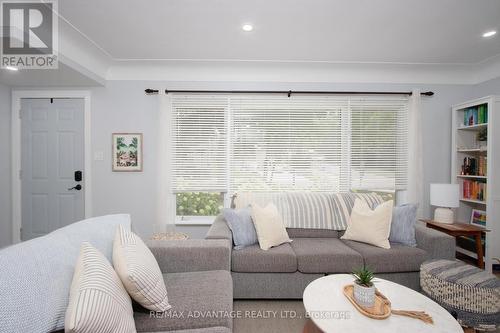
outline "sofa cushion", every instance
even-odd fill
[[[132,298],[146,308],[155,311],[165,311],[170,309],[167,292],[161,270],[152,252],[136,234],[119,226],[115,236],[113,248],[113,266],[123,285]]]
[[[371,270],[377,273],[406,272],[417,272],[420,270],[420,266],[426,258],[426,252],[423,250],[415,247],[411,247],[395,243],[391,243],[391,249],[386,249],[355,241],[344,240],[343,242],[352,249],[359,253],[363,256],[366,267]]]
[[[260,249],[259,245],[253,245],[240,250],[232,250],[232,271],[239,272],[256,272],[260,273],[269,272],[275,272],[279,273],[284,272],[293,272],[297,271],[297,260],[294,252],[288,242],[279,246],[271,248],[265,251]]]
[[[304,273],[350,273],[354,270],[363,266],[363,259],[361,255],[344,244],[339,239],[333,238],[298,238],[293,240],[291,246],[297,258],[298,270]]]
[[[250,245],[257,244],[258,240],[257,235],[253,221],[252,222],[251,210],[250,206],[237,210],[231,209],[223,209],[222,213],[233,235],[234,249],[241,249],[245,247]]]
[[[283,223],[282,217],[276,206],[272,202],[264,207],[254,204],[251,205],[252,218],[256,231],[260,248],[264,250],[269,250],[269,249],[291,241],[288,235],[285,227]]]
[[[415,247],[417,244],[415,236],[415,226],[417,219],[417,212],[418,206],[414,204],[403,204],[405,205],[395,206],[393,209],[391,226],[389,240],[390,242],[397,243],[404,245]]]
[[[287,232],[290,238],[339,238],[339,231],[328,229],[320,229],[298,228],[287,228]]]
[[[108,260],[88,242],[84,242],[81,247],[81,251],[77,261],[70,291],[69,303],[65,318],[65,333],[80,333],[98,331],[112,333],[136,333],[131,299],[118,276]]]
[[[164,274],[165,283],[169,292],[169,302],[173,308],[163,313],[155,313],[143,308],[137,309],[134,314],[137,332],[157,332],[217,327],[223,327],[232,328],[232,320],[230,316],[233,306],[232,280],[229,271],[203,271],[201,272],[174,273]]]
[[[350,218],[350,221],[344,234],[340,239],[347,240],[351,240],[363,242],[387,249],[390,248],[389,238],[392,216],[393,204],[393,200],[387,201],[379,205],[373,210],[368,204],[368,203],[360,199],[356,199]]]
[[[64,328],[65,313],[69,300],[69,294],[76,263],[79,255],[82,242],[88,241],[109,260],[111,260],[113,240],[117,226],[122,225],[130,229],[130,216],[121,214],[96,217],[71,224],[47,235],[13,245],[0,251],[0,293],[1,297],[0,316],[0,332],[49,332]],[[35,311],[27,311],[30,309],[38,309]]]

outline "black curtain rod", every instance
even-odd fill
[[[323,94],[338,95],[338,94],[353,95],[412,95],[412,92],[398,92],[390,91],[386,92],[362,91],[294,91],[290,90],[286,91],[259,91],[237,90],[170,90],[166,89],[164,94],[173,93],[205,93],[228,94],[287,94],[289,98],[293,94]],[[154,89],[145,89],[145,94],[158,94],[160,90]],[[435,92],[429,91],[425,92],[421,92],[421,96],[433,96]]]

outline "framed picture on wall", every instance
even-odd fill
[[[141,172],[143,168],[142,133],[112,133],[112,152],[113,156],[112,161],[112,170],[115,172]]]
[[[470,223],[481,227],[486,227],[486,211],[485,211],[473,209],[472,210]]]

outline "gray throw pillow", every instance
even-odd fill
[[[251,215],[251,207],[246,207],[239,210],[229,209],[224,209],[222,213],[232,233],[233,237],[234,249],[238,250],[251,245],[258,243],[258,239]]]
[[[415,247],[417,245],[415,235],[415,227],[416,221],[417,205],[413,204],[405,204],[403,205],[394,207],[393,210],[390,234],[389,239],[390,242],[403,244],[409,246]]]

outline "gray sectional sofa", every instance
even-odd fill
[[[235,299],[277,298],[300,299],[307,284],[324,275],[339,273],[349,273],[365,265],[376,272],[376,276],[419,290],[419,274],[420,266],[425,260],[433,258],[453,259],[455,255],[455,239],[443,233],[427,228],[422,224],[417,223],[416,230],[417,247],[410,247],[391,243],[391,249],[384,249],[358,242],[340,240],[342,232],[332,230],[287,228],[288,234],[293,241],[265,251],[260,249],[258,244],[239,250],[231,249],[231,273],[233,280],[233,291]],[[216,218],[207,235],[206,239],[225,239],[232,245],[232,235],[222,215]]]
[[[327,274],[346,273],[365,265],[374,270],[378,276],[419,290],[419,266],[425,259],[436,258],[453,259],[455,254],[455,240],[451,237],[421,225],[416,228],[417,247],[408,247],[395,244],[388,250],[357,242],[340,240],[341,232],[323,229],[288,228],[288,234],[294,241],[263,251],[257,244],[240,250],[233,250],[232,234],[223,217],[219,215],[212,225],[205,239],[193,239],[181,241],[146,241],[155,257],[164,276],[172,310],[163,314],[157,314],[134,305],[134,318],[138,332],[184,333],[226,333],[232,331],[233,299],[279,298],[300,299],[308,283]],[[51,332],[64,327],[64,315],[68,302],[69,290],[80,246],[83,241],[88,241],[111,261],[113,239],[118,224],[130,228],[130,217],[126,215],[110,215],[78,222],[41,237],[0,250],[0,292],[2,304],[0,308],[0,332]],[[35,312],[18,310],[36,308]]]

